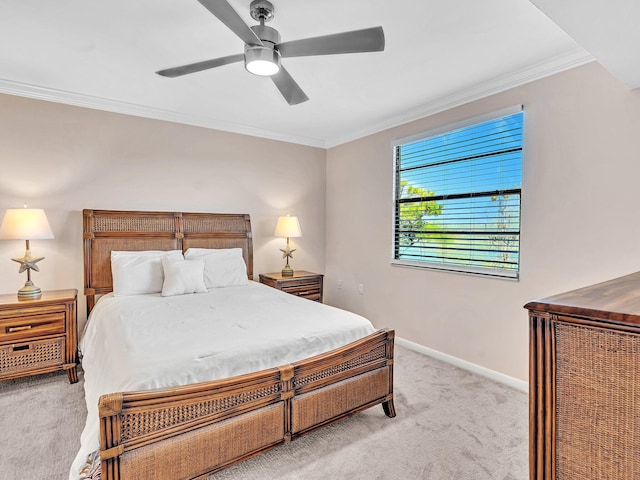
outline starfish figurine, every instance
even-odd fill
[[[295,249],[280,249],[281,252],[283,252],[283,254],[282,258],[293,258],[292,253],[297,250]]]
[[[24,257],[18,258],[12,258],[12,260],[20,264],[19,274],[25,271],[30,270],[34,270],[39,272],[39,268],[36,264],[40,261],[44,259],[44,257],[32,257],[25,255]]]

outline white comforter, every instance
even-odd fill
[[[87,421],[81,437],[81,448],[71,468],[70,480],[77,479],[88,455],[99,448],[98,399],[103,394],[124,391],[169,387],[228,377],[282,365],[334,349],[372,333],[374,329],[369,321],[355,314],[287,294],[251,281],[249,285],[211,289],[209,293],[166,297],[155,294],[121,297],[110,294],[101,298],[93,310],[79,345],[85,377],[85,394],[88,412]]]

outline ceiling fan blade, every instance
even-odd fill
[[[238,55],[233,55],[199,62],[157,71],[156,74],[166,77],[172,78],[220,66],[232,63],[239,62],[244,60],[244,54],[236,54]]]
[[[254,45],[262,45],[262,42],[242,19],[226,0],[197,0],[231,30],[247,44]]]
[[[280,43],[276,46],[282,57],[293,57],[317,55],[339,54],[352,53],[383,51],[385,46],[385,39],[383,30],[381,26],[370,28],[340,33]]]
[[[271,77],[274,83],[289,105],[295,105],[310,100],[287,71],[281,65],[280,71]]]

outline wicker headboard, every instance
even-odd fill
[[[87,301],[87,315],[95,304],[96,296],[112,292],[112,278],[110,256],[112,251],[170,250],[181,249],[184,253],[189,247],[206,248],[242,248],[249,278],[253,279],[253,256],[250,218],[248,214],[226,214],[96,210],[83,210],[84,264],[84,291]]]

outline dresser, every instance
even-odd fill
[[[281,272],[268,273],[259,275],[259,282],[291,294],[312,300],[322,303],[323,299],[323,275],[302,270],[294,271],[293,276],[282,276]]]
[[[44,291],[39,299],[18,300],[16,294],[0,295],[0,380],[4,380],[66,369],[70,383],[77,383],[77,290],[68,290]]]
[[[640,272],[528,303],[530,332],[530,479],[593,480],[640,478]]]

